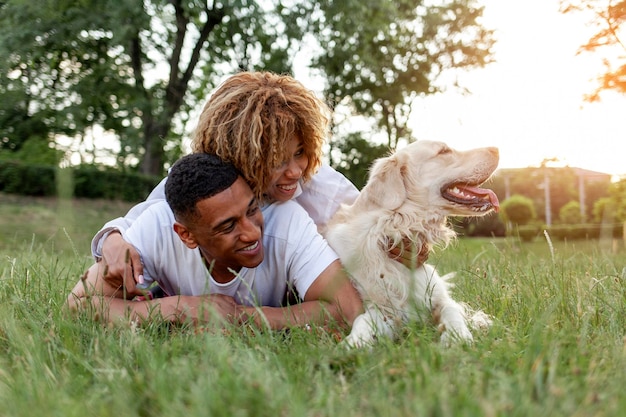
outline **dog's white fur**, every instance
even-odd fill
[[[388,247],[401,245],[407,237],[419,248],[423,245],[445,245],[454,237],[454,233],[447,223],[447,216],[480,216],[498,208],[497,198],[492,191],[476,188],[487,180],[497,167],[499,157],[497,148],[484,148],[465,151],[452,150],[442,142],[417,141],[385,158],[380,158],[373,164],[368,182],[353,205],[343,205],[331,220],[324,234],[329,243],[337,252],[364,301],[365,313],[356,318],[346,342],[349,346],[356,347],[371,344],[379,336],[393,336],[396,324],[416,319],[425,321],[430,315],[441,332],[441,343],[448,345],[455,341],[471,342],[473,338],[468,326],[467,311],[450,297],[448,280],[452,274],[441,277],[431,265],[425,264],[413,270],[388,256]],[[488,316],[480,312],[474,316],[475,325],[489,325]]]

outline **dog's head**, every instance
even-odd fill
[[[379,206],[391,210],[397,210],[407,203],[429,212],[437,211],[442,216],[452,215],[457,216],[479,216],[500,208],[498,198],[492,190],[480,188],[480,185],[488,179],[497,167],[499,159],[498,149],[494,147],[481,148],[464,151],[452,150],[445,143],[421,140],[413,143],[399,150],[387,157],[378,159],[372,166],[369,181],[362,191],[362,196]]]

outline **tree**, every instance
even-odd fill
[[[54,141],[60,134],[77,139],[98,125],[121,141],[118,165],[135,164],[142,173],[161,175],[165,162],[175,159],[190,114],[224,76],[241,69],[292,72],[293,60],[304,41],[314,40],[321,47],[311,63],[328,79],[326,92],[333,104],[348,104],[357,113],[375,118],[387,134],[392,148],[400,138],[410,139],[411,135],[406,125],[412,98],[439,91],[434,79],[446,69],[479,67],[490,60],[491,34],[477,23],[483,9],[474,6],[474,0],[444,0],[440,6],[413,0],[325,0],[321,1],[299,0],[230,0],[219,2],[200,0],[152,0],[121,2],[114,0],[2,0],[0,6],[0,89],[4,102],[0,104],[0,148],[15,151],[31,133],[3,127],[20,125],[37,127],[41,141]]]
[[[623,178],[619,181],[611,184],[609,191],[609,195],[611,200],[615,221],[622,222],[626,222],[626,178]]]
[[[521,195],[514,195],[501,203],[501,213],[504,218],[515,225],[525,225],[536,218],[536,212],[532,200]]]
[[[368,178],[370,168],[375,159],[382,157],[389,153],[389,148],[384,145],[378,145],[370,142],[357,132],[353,132],[343,137],[334,143],[334,148],[338,150],[341,158],[337,161],[332,160],[330,165],[347,177],[357,188],[362,189]]]
[[[44,127],[44,140],[53,140],[56,135],[77,136],[91,126],[99,125],[109,132],[114,132],[121,142],[120,160],[127,161],[130,155],[140,161],[140,172],[161,175],[172,143],[179,143],[188,114],[224,74],[253,67],[283,72],[289,71],[291,40],[301,37],[281,21],[289,18],[289,11],[248,0],[217,2],[194,0],[155,0],[120,2],[115,0],[37,1],[7,0],[0,3],[0,93],[15,95],[0,105],[0,126],[15,126],[14,121],[30,121]],[[24,136],[22,132],[1,129],[0,146],[5,149],[19,149]]]
[[[622,54],[626,51],[626,26],[626,0],[606,0],[602,1],[592,0],[561,0],[561,9],[562,13],[587,12],[592,16],[590,24],[596,27],[597,32],[591,37],[587,43],[581,46],[580,51],[592,52],[600,49],[607,50],[617,50],[623,53],[612,59],[620,61],[616,64],[611,62],[611,59],[604,59],[605,72],[598,77],[598,88],[585,98],[589,101],[596,101],[600,99],[600,93],[605,90],[614,90],[619,93],[626,94],[626,56]]]
[[[444,0],[435,4],[418,0],[351,0],[337,1],[327,0],[315,2],[316,8],[310,15],[319,17],[311,25],[323,52],[313,58],[312,66],[322,72],[327,82],[325,94],[333,105],[346,105],[356,113],[376,119],[379,129],[387,135],[387,147],[394,149],[400,139],[412,141],[411,132],[407,124],[411,111],[411,103],[417,97],[432,94],[440,90],[436,82],[443,72],[450,69],[466,69],[480,67],[491,61],[492,32],[482,27],[479,23],[483,8],[476,5],[475,0]]]
[[[564,224],[578,224],[582,223],[583,219],[581,213],[580,207],[580,203],[576,201],[571,201],[566,204],[562,206],[559,212],[559,220]]]
[[[614,205],[614,201],[609,197],[603,197],[594,202],[592,211],[593,219],[594,223],[612,222],[613,220],[615,208]]]

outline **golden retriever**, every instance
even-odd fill
[[[489,317],[480,311],[470,318],[465,308],[450,297],[448,280],[452,274],[441,277],[431,265],[425,264],[413,270],[390,258],[387,250],[408,238],[419,248],[424,244],[445,246],[456,235],[447,223],[447,216],[481,216],[499,208],[498,199],[493,191],[478,187],[489,178],[498,165],[499,153],[497,148],[492,147],[461,151],[453,150],[444,143],[421,140],[413,143],[387,157],[380,158],[373,163],[368,181],[357,200],[351,205],[343,205],[330,221],[324,234],[331,246],[335,249],[364,301],[365,313],[357,317],[345,342],[352,348],[371,344],[380,336],[393,336],[396,324],[413,320],[425,320],[429,314],[441,333],[441,343],[447,346],[456,341],[471,343],[473,338],[468,326],[490,325]]]

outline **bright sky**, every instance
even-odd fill
[[[412,128],[417,139],[441,140],[456,148],[465,149],[481,146],[497,146],[500,150],[500,168],[514,168],[540,165],[543,159],[556,157],[565,165],[618,175],[626,175],[626,97],[611,92],[603,93],[599,103],[585,103],[582,96],[593,91],[595,86],[594,78],[604,70],[601,54],[584,53],[576,55],[578,48],[587,41],[592,33],[592,28],[585,26],[586,18],[576,14],[561,14],[558,10],[558,0],[527,0],[523,2],[496,0],[482,0],[485,6],[484,25],[496,30],[495,63],[463,75],[460,82],[473,93],[466,96],[451,90],[441,94],[416,101],[414,105]]]

